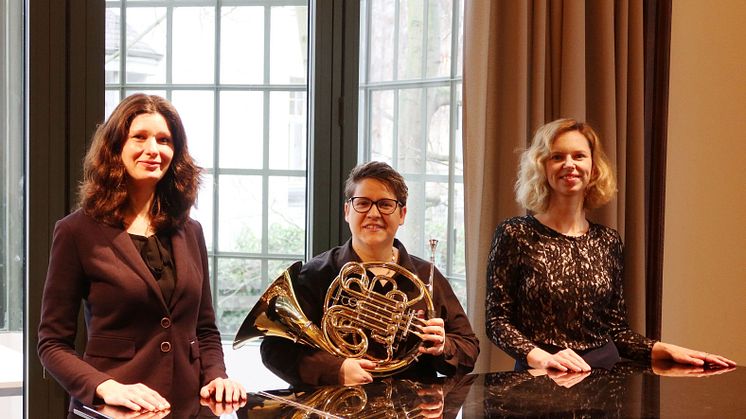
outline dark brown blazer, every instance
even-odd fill
[[[197,398],[200,387],[218,377],[226,377],[219,332],[216,326],[210,291],[207,257],[203,233],[199,223],[191,219],[171,236],[176,282],[170,305],[166,304],[158,285],[126,231],[106,225],[91,218],[79,210],[56,222],[47,277],[44,290],[39,334],[38,351],[42,364],[73,397],[88,405],[94,403],[96,386],[110,378],[125,384],[142,383],[157,391],[173,405]],[[83,300],[87,332],[87,344],[82,357],[74,350],[78,313]]]

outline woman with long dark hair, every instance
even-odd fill
[[[55,227],[42,305],[38,350],[43,365],[74,398],[85,404],[103,403],[138,410],[164,410],[175,404],[192,403],[199,396],[230,402],[245,399],[245,391],[241,384],[227,378],[219,334],[211,299],[206,248],[201,225],[188,216],[197,196],[201,171],[189,155],[186,135],[179,115],[169,101],[157,96],[135,94],[124,99],[95,133],[84,163],[84,179],[80,187],[80,208],[58,222]],[[74,347],[81,301],[84,309],[87,340],[84,353],[79,356]]]

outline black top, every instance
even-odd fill
[[[601,347],[610,340],[615,343],[623,357],[634,359],[649,359],[654,341],[634,332],[629,328],[623,296],[623,255],[621,238],[615,230],[598,224],[590,223],[589,232],[577,237],[564,235],[542,224],[531,215],[507,219],[497,227],[492,243],[488,264],[487,285],[486,329],[489,337],[497,346],[516,359],[524,360],[529,352],[537,346],[552,346],[580,351]]]
[[[135,246],[158,283],[166,303],[170,303],[171,298],[175,285],[175,278],[173,264],[171,254],[171,239],[167,236],[160,237],[157,235],[152,235],[148,237],[133,234],[129,234]]]

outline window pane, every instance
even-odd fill
[[[427,90],[427,112],[426,116],[428,124],[427,131],[427,174],[448,174],[450,161],[449,157],[450,139],[450,121],[451,115],[450,102],[451,100],[449,87],[440,87]]]
[[[271,169],[282,169],[305,170],[306,162],[306,91],[291,91],[289,92],[270,92],[270,107],[269,156]]]
[[[262,178],[258,176],[221,175],[218,182],[219,186],[219,243],[218,250],[224,252],[235,252],[258,253],[262,251],[262,204],[263,200],[262,185]]]
[[[453,209],[454,219],[453,223],[454,235],[454,244],[449,252],[453,256],[452,270],[454,276],[458,276],[465,277],[466,272],[465,267],[465,245],[464,210],[464,192],[463,181],[453,184]]]
[[[0,2],[0,15],[4,16],[0,22],[0,70],[0,369],[0,409],[4,417],[19,418],[23,416],[24,358],[24,263],[26,259],[24,244],[25,209],[24,154],[24,90],[23,86],[24,60],[23,2],[19,1]]]
[[[129,83],[164,83],[166,79],[166,9],[161,7],[143,7],[141,8],[128,8],[126,14],[126,29],[127,51],[126,67],[127,75],[125,80]]]
[[[24,212],[25,208],[24,155],[24,136],[23,41],[23,2],[0,2],[0,10],[4,17],[0,24],[0,48],[3,52],[0,56],[0,314],[0,349],[8,349],[4,353],[11,357],[13,369],[5,377],[11,378],[13,382],[7,384],[11,389],[20,391],[20,384],[23,380],[22,358],[23,340],[21,333],[23,329],[24,273],[25,252],[24,247]],[[0,381],[0,388],[4,387]]]
[[[160,96],[166,98],[168,97],[166,90],[158,89],[153,89],[133,88],[135,89],[130,88],[125,90],[125,97],[137,93],[141,93],[149,95],[155,95]],[[115,105],[116,107],[116,102]]]
[[[371,92],[370,123],[370,133],[371,155],[373,160],[387,161],[391,162],[393,158],[394,120],[394,92],[391,90],[383,90]]]
[[[427,78],[440,77],[445,77],[449,75],[451,71],[451,65],[452,23],[453,15],[452,11],[453,7],[451,1],[432,1],[427,3],[428,8],[427,43]]]
[[[399,143],[397,153],[398,166],[403,172],[410,173],[420,173],[424,171],[425,165],[426,142],[423,134],[425,133],[422,122],[423,114],[423,89],[404,89],[399,92],[399,110],[397,124],[398,135],[397,138]]]
[[[218,326],[225,341],[233,338],[248,312],[254,305],[264,290],[262,279],[261,260],[250,259],[219,258],[217,276],[219,279],[216,293]]]
[[[369,48],[367,52],[369,68],[368,69],[368,81],[389,81],[394,79],[395,51],[395,28],[396,5],[397,1],[393,0],[369,0],[370,7],[369,30],[367,35],[369,44]],[[362,35],[360,39],[365,39]]]
[[[263,80],[264,58],[264,7],[229,7],[221,7],[221,49],[220,82],[228,84],[261,84]]]
[[[426,259],[430,258],[428,254],[423,253],[425,238],[425,210],[426,206],[425,197],[425,183],[421,181],[421,177],[408,176],[406,172],[399,171],[405,177],[408,188],[409,196],[407,202],[407,213],[405,222],[399,229],[397,233],[397,238],[404,243],[407,248],[409,253]]]
[[[305,84],[307,71],[307,42],[308,38],[307,21],[307,7],[288,6],[290,7],[271,7],[271,16],[270,53],[271,58],[270,79],[271,84]]]
[[[416,79],[422,76],[423,61],[424,57],[423,43],[424,18],[423,14],[424,5],[423,0],[411,0],[404,2],[400,2],[399,26],[398,55],[398,79]]]
[[[262,92],[223,91],[220,96],[220,167],[227,168],[247,168],[259,169],[263,168],[263,121],[264,109]]]
[[[173,59],[172,73],[173,83],[214,83],[215,11],[214,7],[178,7],[173,9],[173,33],[172,37]]]
[[[120,83],[121,47],[120,27],[121,21],[120,8],[106,8],[106,20],[105,59],[105,83]]]
[[[107,89],[105,92],[105,112],[104,119],[108,119],[114,109],[120,101],[120,95],[119,90],[115,90]]]
[[[263,289],[264,289],[276,279],[287,269],[294,264],[298,260],[287,259],[289,260],[269,260],[268,265],[268,272],[266,284],[264,284]]]
[[[456,47],[458,54],[456,75],[462,78],[463,72],[463,25],[464,5],[464,1],[458,1],[459,5],[458,10],[459,10],[458,33],[458,41]]]
[[[209,174],[203,174],[198,197],[198,201],[191,211],[190,216],[199,222],[202,226],[208,251],[213,251],[213,195],[214,189],[213,185],[214,179],[213,175]]]
[[[456,93],[455,97],[456,103],[455,110],[456,108],[456,123],[454,139],[455,143],[454,149],[455,151],[453,168],[454,166],[454,175],[461,177],[463,176],[463,162],[462,131],[462,83],[460,82],[456,84]]]
[[[270,177],[268,193],[269,251],[271,253],[303,255],[305,246],[305,207],[306,203],[305,184],[305,177]]]
[[[422,248],[417,250],[428,257],[430,256],[430,252],[428,240],[433,237],[439,241],[436,252],[436,262],[441,261],[447,261],[449,243],[447,242],[448,232],[448,200],[449,186],[448,182],[425,182],[425,227],[424,240],[422,244]]]
[[[213,165],[214,127],[213,112],[205,112],[205,107],[213,108],[214,102],[214,95],[212,91],[183,91],[179,90],[172,93],[172,103],[176,108],[182,120],[184,126],[188,141],[187,145],[191,156],[195,159],[197,164],[205,168],[211,168]]]

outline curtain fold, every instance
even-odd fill
[[[572,117],[589,123],[597,130],[617,174],[619,192],[613,201],[588,215],[592,220],[617,229],[625,242],[625,292],[631,325],[636,331],[644,332],[645,292],[645,119],[643,2],[639,0],[600,1],[556,0],[515,1],[511,0],[465,0],[464,31],[464,56],[463,131],[468,313],[481,343],[481,354],[476,370],[480,372],[512,368],[512,361],[492,344],[485,335],[486,262],[494,229],[501,220],[526,213],[514,200],[513,186],[516,177],[519,154],[540,125],[561,117]]]

